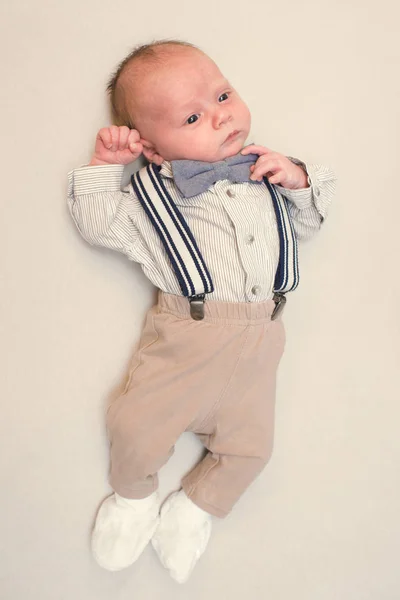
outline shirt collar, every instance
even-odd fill
[[[173,176],[171,164],[169,161],[164,161],[161,166],[160,173],[160,175],[166,178],[173,178]]]

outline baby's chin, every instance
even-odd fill
[[[211,163],[215,162],[222,161],[237,154],[244,148],[244,144],[238,141],[234,144],[227,146],[222,145],[217,152],[208,155],[204,155],[200,158],[192,158],[192,160],[198,160]]]
[[[224,160],[239,153],[245,146],[245,142],[247,137],[242,134],[236,140],[222,144],[220,149],[221,153],[221,157],[217,160]]]
[[[226,144],[223,144],[213,151],[204,151],[197,154],[191,148],[187,153],[182,151],[182,155],[178,158],[165,158],[165,160],[173,161],[174,160],[187,160],[207,162],[211,163],[221,161],[237,154],[245,147],[245,139],[238,139]]]

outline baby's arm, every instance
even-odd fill
[[[126,254],[130,259],[135,260],[134,248],[138,233],[135,226],[136,214],[142,209],[130,185],[121,191],[121,179],[125,165],[136,160],[142,151],[139,133],[126,127],[117,127],[113,127],[101,129],[96,138],[95,151],[89,165],[75,169],[68,174],[68,204],[73,220],[84,239],[93,245],[103,246]]]

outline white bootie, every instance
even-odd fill
[[[116,571],[126,568],[137,560],[150,540],[159,522],[159,500],[158,493],[154,492],[151,496],[143,499],[126,499],[115,493],[106,499],[101,506],[98,513],[92,536],[92,552],[98,564],[107,570]]]
[[[194,504],[182,490],[171,495],[162,506],[160,523],[152,539],[152,544],[165,568],[169,570],[171,577],[180,583],[186,582],[198,560],[205,550],[211,534],[211,515]]]

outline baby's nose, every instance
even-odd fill
[[[229,110],[226,109],[221,107],[216,112],[214,116],[213,122],[214,128],[218,129],[232,119],[232,117]]]

